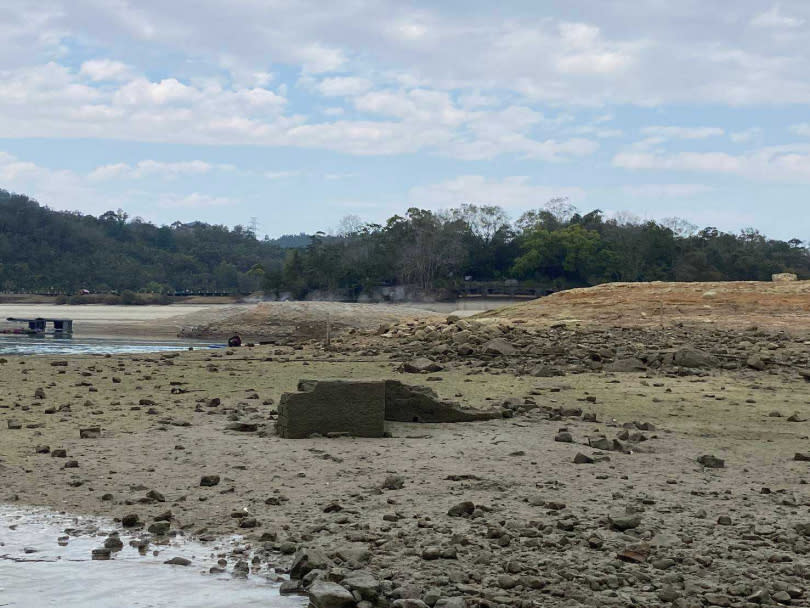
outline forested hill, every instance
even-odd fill
[[[427,290],[441,289],[452,295],[470,285],[494,283],[555,289],[614,281],[768,280],[774,272],[792,272],[810,279],[810,251],[801,240],[782,241],[769,239],[753,229],[729,235],[709,226],[700,230],[683,220],[651,221],[605,219],[598,209],[583,215],[564,200],[553,200],[540,209],[525,213],[513,222],[500,207],[468,205],[436,213],[411,207],[403,216],[395,215],[384,224],[364,224],[357,218],[346,218],[339,236],[292,234],[275,240],[259,240],[247,229],[195,223],[158,226],[130,217],[123,211],[109,211],[97,217],[76,212],[55,212],[24,196],[0,190],[0,291],[72,294],[83,289],[99,292],[128,290],[155,293],[202,292],[248,293],[262,289],[275,295],[286,293],[299,298],[327,292],[349,298],[386,286],[408,285]]]
[[[260,268],[281,264],[283,250],[276,245],[258,240],[246,229],[195,223],[159,227],[139,220],[130,220],[125,213],[109,211],[99,217],[73,212],[55,212],[26,197],[0,190],[0,287],[4,291],[32,291],[42,293],[74,293],[82,289],[98,292],[131,290],[161,293],[187,290],[197,292],[250,292],[259,288],[263,279]]]

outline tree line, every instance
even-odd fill
[[[462,293],[472,284],[501,283],[555,290],[614,281],[682,281],[769,280],[774,272],[792,272],[810,279],[810,249],[799,239],[783,241],[768,238],[752,228],[733,235],[711,227],[700,229],[683,220],[641,221],[628,216],[608,218],[598,209],[582,214],[565,199],[556,199],[513,220],[498,206],[468,204],[438,212],[411,207],[404,215],[395,215],[382,224],[365,222],[349,215],[336,233],[286,235],[278,239],[260,239],[248,229],[195,222],[157,226],[120,211],[109,211],[97,217],[76,212],[54,211],[25,196],[0,190],[0,287],[3,291],[72,294],[84,289],[95,292],[212,293],[244,294],[262,290],[270,296],[302,298],[330,294],[350,300],[386,287],[407,286],[427,292]]]

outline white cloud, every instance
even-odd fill
[[[801,26],[805,23],[805,19],[790,16],[783,13],[779,4],[776,4],[768,10],[753,17],[750,22],[754,27],[773,28],[796,28]]]
[[[456,206],[463,203],[490,204],[502,206],[509,209],[524,209],[541,207],[549,200],[556,197],[567,197],[574,202],[581,200],[586,196],[584,190],[578,187],[560,187],[533,185],[528,176],[513,176],[500,179],[492,179],[479,175],[465,175],[439,183],[411,188],[408,193],[409,201],[413,204],[421,207],[440,208]]]
[[[355,96],[366,92],[372,88],[373,84],[371,81],[365,78],[353,77],[335,77],[331,78],[326,78],[320,81],[317,85],[317,90],[325,96],[332,97]]]
[[[774,146],[763,148],[741,155],[737,155],[721,152],[685,152],[674,154],[667,154],[659,152],[630,151],[617,154],[613,159],[613,166],[634,170],[658,170],[717,173],[735,175],[742,177],[768,181],[778,181],[790,183],[810,183],[810,144],[788,146]]]
[[[80,67],[79,73],[93,81],[112,81],[125,80],[131,78],[132,74],[131,68],[125,64],[121,62],[108,59],[86,60]]]
[[[217,197],[202,193],[195,192],[187,195],[171,194],[163,195],[159,201],[159,206],[170,207],[187,207],[191,208],[214,207],[235,205],[238,201],[229,197]]]
[[[301,171],[295,170],[281,170],[277,171],[267,171],[262,173],[263,177],[272,180],[276,180],[285,179],[301,175]]]
[[[641,198],[686,198],[713,191],[713,187],[704,184],[684,183],[671,183],[667,184],[648,184],[629,186],[624,186],[623,191],[628,195]]]
[[[810,123],[802,123],[796,124],[790,127],[791,132],[801,136],[805,136],[810,137]]]
[[[762,133],[762,129],[758,127],[753,127],[742,131],[734,132],[729,134],[730,140],[735,143],[745,143],[750,141],[758,137]]]
[[[88,178],[92,181],[100,181],[114,179],[140,179],[150,177],[158,177],[166,179],[172,179],[184,176],[190,176],[206,174],[214,170],[229,171],[236,171],[235,166],[224,164],[214,165],[200,160],[169,162],[164,162],[152,160],[144,160],[132,165],[117,163],[98,167],[88,174]]]
[[[717,127],[693,127],[671,126],[649,126],[642,129],[642,133],[647,136],[671,139],[701,139],[724,135],[724,130]]]

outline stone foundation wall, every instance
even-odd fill
[[[298,383],[298,393],[286,393],[282,395],[278,410],[277,432],[280,437],[289,438],[305,438],[313,434],[345,433],[356,437],[382,437],[384,433],[385,407],[385,386],[383,382],[375,381],[343,381],[339,380],[319,381],[302,380]]]

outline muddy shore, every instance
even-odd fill
[[[244,533],[260,553],[259,570],[287,573],[298,551],[295,574],[310,583],[316,605],[403,606],[712,606],[807,605],[810,543],[810,439],[810,384],[802,377],[810,350],[807,339],[763,332],[728,336],[729,348],[768,350],[759,369],[746,364],[680,367],[659,359],[636,359],[629,371],[610,371],[615,360],[626,361],[660,338],[618,331],[597,336],[605,362],[585,366],[599,347],[583,344],[587,332],[566,337],[577,356],[542,354],[551,339],[510,327],[500,331],[516,345],[517,353],[490,352],[484,337],[454,342],[447,326],[461,322],[451,318],[417,337],[419,323],[344,338],[327,351],[320,342],[177,354],[71,358],[6,358],[0,367],[0,502],[45,506],[60,510],[120,518],[134,514],[146,527],[170,510],[170,528],[203,540],[234,532]],[[441,396],[474,407],[502,407],[504,419],[443,425],[387,423],[391,438],[280,439],[274,433],[275,410],[281,393],[293,390],[299,378],[393,378],[434,388]],[[440,361],[443,370],[420,374],[399,372],[403,358],[427,354]],[[674,328],[708,349],[720,336]],[[596,449],[588,444],[600,436],[617,440],[622,449]],[[255,433],[227,429],[234,421],[256,424]],[[100,437],[80,439],[80,429],[100,427]],[[202,476],[219,476],[217,486],[201,486]],[[350,603],[331,584],[356,593]],[[553,374],[527,372],[538,364]],[[472,345],[467,356],[455,352],[466,344]]]

